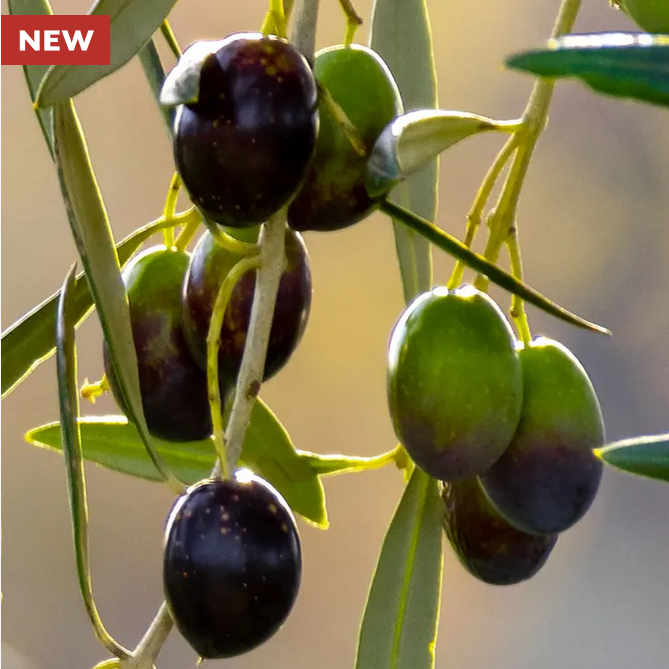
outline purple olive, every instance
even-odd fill
[[[280,281],[265,365],[264,380],[277,373],[286,363],[301,339],[309,316],[312,296],[312,286],[307,251],[301,236],[287,228],[285,240],[286,266]],[[184,284],[183,307],[185,332],[193,355],[202,367],[206,369],[206,341],[214,304],[222,282],[241,257],[218,244],[209,232],[205,232],[196,245]],[[245,345],[256,281],[256,270],[251,270],[243,274],[233,290],[223,321],[219,354],[219,375],[233,383],[238,373]]]
[[[183,251],[169,250],[162,246],[152,248],[135,258],[124,270],[123,277],[128,295],[131,325],[137,357],[141,396],[144,413],[149,430],[154,436],[170,441],[187,441],[204,439],[211,435],[212,430],[205,375],[193,358],[189,350],[182,327],[181,290],[183,281],[191,256]],[[126,404],[118,386],[106,343],[103,347],[105,369],[112,392],[119,405],[127,415]]]
[[[288,506],[276,490],[262,479],[243,469],[233,480],[205,480],[188,489],[175,503],[168,517],[164,545],[163,579],[166,601],[176,626],[200,657],[207,659],[232,657],[252,650],[275,634],[287,618],[296,600],[301,578],[301,545],[295,520]]]
[[[308,61],[284,39],[252,33],[233,34],[222,41],[217,53],[208,55],[202,65],[198,102],[179,107],[174,143],[174,153],[178,172],[193,201],[208,218],[226,226],[244,227],[261,223],[289,202],[303,181],[314,151],[318,129],[317,94],[315,81]]]

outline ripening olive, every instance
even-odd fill
[[[316,56],[314,71],[315,76],[350,122],[356,137],[353,141],[323,94],[319,99],[320,126],[315,155],[304,184],[289,208],[288,220],[291,227],[299,231],[314,230],[324,231],[341,229],[362,220],[378,205],[380,198],[371,199],[365,187],[365,168],[369,154],[382,130],[403,110],[398,88],[388,67],[378,54],[362,45],[340,46],[323,49]]]
[[[582,518],[593,502],[601,480],[603,465],[592,451],[604,444],[605,432],[601,409],[594,389],[586,372],[574,355],[564,346],[552,340],[541,337],[519,351],[524,387],[523,407],[517,431],[508,449],[482,478],[483,486],[492,503],[510,522],[523,531],[542,534],[564,531]]]
[[[188,252],[166,249],[163,245],[149,249],[132,260],[123,271],[123,278],[128,297],[131,325],[137,357],[140,388],[144,414],[149,430],[154,436],[170,441],[188,441],[205,439],[211,434],[212,428],[205,375],[191,355],[184,335],[181,302],[181,289],[190,258]],[[113,394],[120,407],[127,413],[126,404],[118,386],[106,341],[103,346],[105,370]]]
[[[167,520],[164,544],[163,579],[166,602],[176,626],[200,657],[207,659],[232,657],[249,651],[266,641],[277,632],[291,611],[298,592],[301,575],[301,550],[298,530],[292,513],[280,494],[265,481],[242,469],[233,480],[205,480],[189,488],[174,504]]]
[[[515,340],[508,321],[491,298],[470,286],[451,291],[438,287],[417,297],[406,309],[394,328],[389,345],[388,366],[388,395],[390,411],[397,436],[413,460],[430,475],[444,481],[453,481],[485,472],[509,445],[518,424],[522,400],[522,382]]]
[[[476,578],[491,585],[510,585],[519,583],[533,577],[545,563],[557,541],[558,534],[534,535],[524,533],[514,527],[494,509],[482,490],[478,479],[475,477],[446,485],[442,496],[445,507],[443,524],[448,539],[462,565]]]
[[[299,343],[306,327],[311,305],[312,287],[307,251],[301,236],[287,228],[285,239],[286,264],[280,281],[266,358],[264,380],[274,375],[284,366]],[[192,353],[200,365],[206,368],[206,342],[215,301],[223,281],[240,257],[217,243],[209,232],[205,232],[196,245],[184,284],[183,302],[184,328]],[[219,373],[222,379],[233,383],[238,373],[245,346],[256,282],[256,269],[244,273],[233,290],[223,321],[219,354]]]
[[[205,57],[201,70],[198,102],[179,107],[175,130],[174,153],[178,172],[193,201],[209,219],[227,226],[242,227],[261,223],[289,202],[305,177],[309,162],[313,154],[318,130],[317,96],[315,80],[308,62],[292,45],[280,38],[252,33],[241,33],[227,37],[216,52]]]

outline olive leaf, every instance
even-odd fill
[[[369,44],[387,63],[398,85],[406,111],[418,109],[434,109],[438,107],[436,75],[431,32],[426,0],[375,0],[373,7]],[[418,294],[432,288],[432,262],[429,241],[394,220],[394,233],[405,301],[409,301]],[[420,171],[414,174],[404,183],[394,189],[392,199],[429,220],[434,220],[437,206],[438,164],[437,159],[433,159]]]
[[[37,106],[44,108],[68,100],[123,66],[149,41],[176,4],[175,0],[97,0],[90,9],[89,15],[108,15],[110,19],[110,61],[108,65],[55,65],[50,68],[44,77],[37,93]]]
[[[42,363],[51,357],[55,351],[55,326],[57,307],[60,291],[58,291],[22,317],[2,333],[1,360],[1,390],[3,399],[21,383]],[[124,265],[142,244],[158,231],[184,221],[168,221],[160,219],[136,230],[118,244],[116,248],[120,265]],[[72,292],[72,317],[78,327],[92,311],[93,303],[89,285],[82,271],[77,275]]]
[[[51,6],[48,0],[8,0],[8,7],[10,15],[49,15],[53,14]],[[41,81],[48,70],[49,65],[24,65],[23,70],[32,102],[34,102]],[[52,113],[50,109],[35,109],[48,148],[52,158],[54,157],[52,122]]]
[[[669,35],[656,35],[629,33],[598,33],[600,34],[570,35],[548,41],[546,48],[527,51],[513,56],[506,61],[508,67],[547,77],[569,77],[579,79],[595,91],[616,97],[629,98],[658,105],[669,106]]]
[[[241,459],[243,463],[276,487],[294,511],[319,528],[327,528],[328,524],[324,490],[311,461],[296,450],[288,434],[277,418],[261,400],[256,399],[243,446]],[[161,481],[161,476],[147,453],[136,427],[123,416],[81,417],[78,422],[82,443],[84,458],[108,469],[150,481]],[[210,476],[216,457],[213,439],[190,442],[169,442],[154,437],[157,451],[178,478],[189,485]],[[63,450],[59,423],[52,423],[30,430],[25,439],[34,445],[56,451]]]
[[[109,652],[118,657],[125,658],[129,657],[129,652],[118,644],[109,634],[102,623],[94,601],[89,566],[88,535],[88,518],[85,479],[78,421],[79,412],[75,339],[75,323],[73,309],[72,289],[74,288],[76,265],[74,265],[68,274],[60,294],[56,326],[56,352],[58,390],[61,421],[58,425],[66,467],[72,528],[79,585],[88,615],[97,637]]]
[[[465,112],[442,110],[417,110],[398,117],[386,127],[377,140],[367,163],[366,187],[371,197],[378,197],[431,162],[443,151],[464,139],[473,135],[488,131],[514,131],[520,126],[518,121],[504,122]]]
[[[112,234],[105,209],[89,157],[85,139],[73,104],[71,100],[54,106],[54,143],[57,169],[63,199],[66,207],[72,233],[81,258],[116,374],[118,384],[133,422],[137,425],[145,445],[161,474],[176,492],[181,489],[181,485],[168,470],[155,450],[145,421],[140,393],[137,358],[132,334],[128,304]]]
[[[669,482],[669,433],[657,435],[642,436],[618,441],[595,450],[595,454],[605,463],[620,470],[645,477]]]
[[[440,496],[439,483],[419,469],[415,468],[392,520],[385,538],[368,597],[359,637],[355,669],[431,669],[434,665],[443,563],[442,538],[443,505]]]
[[[160,95],[165,79],[165,72],[155,42],[153,38],[138,52],[138,57],[142,66],[145,76],[148,82],[165,124],[170,139],[173,137],[176,114],[175,110],[167,108],[160,104]]]
[[[428,221],[405,209],[388,201],[381,203],[381,209],[397,220],[406,225],[430,241],[439,248],[464,263],[473,270],[488,277],[493,283],[544,311],[570,324],[602,334],[611,335],[610,330],[586,320],[566,310],[542,295],[537,291],[480,255],[472,251],[458,239],[450,235]]]

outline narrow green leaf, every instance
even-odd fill
[[[576,77],[596,91],[616,97],[628,98],[669,107],[669,35],[657,35],[626,33],[599,33],[584,35],[573,35],[551,40],[546,48],[528,51],[511,57],[506,61],[509,67],[548,77]]]
[[[369,46],[379,53],[391,69],[399,88],[406,112],[417,109],[436,109],[438,105],[436,72],[432,44],[432,38],[426,0],[374,0]],[[394,227],[396,246],[401,273],[405,302],[409,301],[418,294],[432,288],[432,262],[429,242],[396,221]],[[438,175],[438,160],[434,160],[394,190],[392,199],[429,220],[436,218]]]
[[[519,122],[504,122],[465,112],[441,110],[417,110],[398,117],[386,127],[377,140],[367,164],[367,190],[371,196],[376,197],[382,194],[401,181],[406,179],[432,161],[443,151],[466,138],[478,133],[495,130],[506,131],[519,129]]]
[[[608,329],[588,321],[570,312],[556,304],[528,285],[520,281],[504,270],[473,251],[456,238],[450,235],[428,221],[393,203],[386,201],[381,204],[381,209],[403,224],[408,226],[427,239],[439,248],[462,262],[475,271],[488,277],[493,283],[544,311],[570,324],[602,334],[611,335]]]
[[[327,528],[328,524],[323,486],[309,462],[295,449],[289,436],[277,418],[261,400],[256,400],[243,446],[241,459],[244,464],[269,481],[284,497],[293,510],[318,527]],[[84,458],[106,468],[146,480],[159,481],[161,477],[146,451],[136,428],[123,416],[105,416],[79,418]],[[188,485],[209,477],[215,461],[215,451],[212,439],[195,442],[173,443],[154,438],[156,448],[172,471]],[[25,439],[34,445],[58,451],[62,448],[59,423],[52,423],[30,430]]]
[[[176,492],[181,488],[154,449],[144,416],[140,392],[137,359],[132,334],[127,297],[120,272],[120,268],[109,223],[92,167],[83,133],[72,100],[54,106],[54,130],[56,162],[62,195],[66,206],[71,229],[91,290],[116,373],[118,384],[126,402],[131,419],[137,426],[145,445],[161,474]]]
[[[99,616],[94,600],[89,567],[87,502],[81,443],[78,422],[79,411],[75,338],[75,324],[72,311],[73,306],[72,293],[74,287],[76,264],[68,274],[59,299],[56,329],[57,352],[56,357],[60,414],[61,418],[59,434],[62,441],[67,477],[72,528],[79,586],[90,621],[99,640],[113,655],[123,658],[129,657],[129,652],[117,644],[106,630]]]
[[[10,15],[49,15],[53,14],[50,3],[46,0],[8,0],[8,7]],[[24,65],[23,69],[32,102],[35,102],[38,89],[41,81],[49,68],[49,65]],[[52,112],[48,109],[37,109],[36,113],[50,153],[53,159]]]
[[[609,465],[633,474],[669,482],[669,433],[657,435],[644,436],[618,441],[599,449],[595,451],[596,455]]]
[[[58,291],[13,324],[2,335],[1,358],[1,390],[3,399],[22,382],[42,363],[51,357],[55,350],[55,326],[57,307],[60,291]],[[116,246],[120,265],[125,264],[147,239],[162,229],[173,226],[175,221],[158,220],[136,230]],[[83,272],[77,275],[72,294],[72,315],[78,327],[92,311],[93,303],[89,286]]]
[[[97,0],[89,12],[90,15],[110,15],[110,65],[56,65],[51,67],[43,80],[37,95],[37,103],[39,107],[49,107],[72,98],[92,85],[125,65],[149,40],[167,17],[176,3],[175,0]]]
[[[153,37],[139,52],[138,56],[157,105],[164,121],[168,132],[168,137],[172,138],[174,131],[174,125],[176,114],[175,110],[166,108],[160,104],[160,94],[165,78],[165,72]]]
[[[386,535],[370,590],[361,628],[357,652],[356,669],[431,669],[434,665],[443,562],[442,543],[442,523],[443,511],[438,482],[416,468],[412,474]]]

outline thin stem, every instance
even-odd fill
[[[161,24],[161,31],[165,40],[173,54],[177,59],[181,57],[182,53],[179,45],[175,35],[167,19]]]
[[[515,223],[518,202],[534,149],[545,126],[555,84],[555,79],[537,78],[531,96],[522,118],[523,126],[520,132],[520,144],[495,210],[489,220],[490,234],[484,254],[486,258],[494,262],[499,258],[499,253]],[[555,38],[572,30],[581,4],[581,0],[563,0],[551,36]],[[487,290],[489,282],[485,276],[478,276],[475,282],[476,287],[482,290]]]
[[[165,602],[163,602],[154,619],[134,651],[133,656],[122,665],[124,669],[153,669],[155,661],[160,651],[171,631],[173,627],[173,621]]]
[[[232,253],[240,255],[251,255],[259,253],[260,247],[258,243],[247,242],[237,239],[226,233],[221,226],[204,218],[205,225],[218,244]]]
[[[181,186],[181,180],[177,172],[175,172],[172,178],[166,199],[163,211],[163,218],[167,220],[173,219],[175,215],[178,198]],[[174,245],[174,231],[173,227],[164,229],[163,233],[165,246],[171,249]]]
[[[176,238],[174,243],[174,247],[179,250],[185,250],[197,232],[200,226],[202,221],[198,211],[195,207],[194,210],[197,214],[197,216],[193,216],[182,228]]]
[[[507,141],[495,159],[488,171],[480,187],[467,218],[467,224],[464,242],[465,246],[471,247],[481,223],[484,210],[495,184],[501,173],[518,146],[519,141],[518,135],[514,134]],[[461,282],[466,266],[462,261],[458,261],[455,266],[447,285],[448,289],[455,289]]]
[[[224,432],[222,404],[220,390],[218,361],[221,338],[221,331],[227,308],[234,288],[241,277],[249,270],[257,269],[260,263],[259,256],[243,258],[235,265],[225,278],[218,292],[214,305],[207,337],[207,378],[208,396],[211,412],[215,447],[221,463],[223,478],[230,478],[232,471],[226,456],[226,448]]]
[[[529,345],[532,338],[526,313],[523,300],[516,295],[512,295],[512,305],[510,314],[515,323],[517,329],[521,339],[525,345]],[[523,281],[523,274],[522,261],[516,232],[514,229],[508,236],[506,242],[510,259],[512,274],[519,280]]]
[[[344,42],[345,46],[349,46],[353,41],[356,32],[359,26],[362,25],[363,21],[362,17],[357,13],[351,1],[352,0],[339,0],[341,6],[346,16],[346,21],[347,25]]]
[[[226,452],[229,469],[233,472],[240,456],[244,437],[254,403],[259,391],[264,374],[265,361],[279,284],[285,263],[284,253],[286,212],[285,208],[273,216],[263,227],[260,238],[260,266],[257,272],[254,296],[245,346],[235,391],[234,400],[226,432]]]
[[[270,7],[266,15],[261,31],[265,36],[274,34],[282,38],[286,38],[287,26],[287,18],[285,12],[283,0],[270,0]]]
[[[291,36],[291,40],[296,49],[313,65],[314,61],[316,33],[320,0],[297,0],[295,11],[295,22]]]

